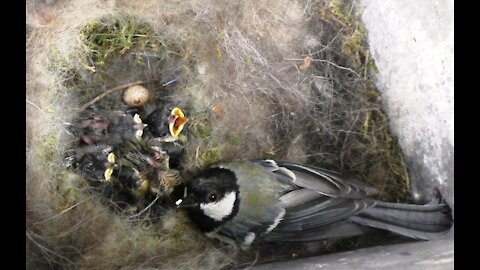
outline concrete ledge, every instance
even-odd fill
[[[427,242],[423,242],[403,244],[388,246],[381,246],[340,253],[333,254],[316,257],[281,262],[258,266],[252,269],[258,270],[275,269],[281,270],[286,269],[308,270],[319,269],[327,269],[331,270],[340,269],[407,269],[415,270],[436,269],[454,269],[454,246],[453,241],[446,239]]]
[[[392,130],[398,137],[407,162],[412,180],[412,193],[415,199],[422,201],[429,199],[434,186],[438,186],[453,207],[454,201],[454,96],[453,91],[454,87],[453,0],[424,1],[406,0],[399,1],[361,0],[363,12],[362,18],[368,31],[368,40],[372,57],[375,59],[378,70],[376,81],[377,85],[382,92],[385,109],[390,118]]]

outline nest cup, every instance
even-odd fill
[[[107,208],[81,177],[62,168],[65,154],[76,139],[69,132],[69,126],[87,104],[124,109],[129,106],[155,107],[155,100],[167,98],[184,111],[189,120],[184,126],[185,153],[178,167],[186,177],[215,162],[239,159],[273,158],[305,163],[347,173],[381,190],[380,200],[408,201],[408,173],[399,147],[388,126],[388,120],[381,108],[381,98],[370,78],[370,72],[374,66],[365,43],[365,33],[356,16],[353,3],[332,1],[251,1],[236,3],[229,1],[194,1],[189,3],[165,1],[132,1],[102,2],[84,0],[72,2],[54,2],[50,6],[28,1],[31,22],[27,24],[28,38],[27,49],[27,156],[27,250],[31,255],[28,264],[35,267],[60,265],[72,268],[80,267],[110,269],[148,267],[185,269],[197,268],[216,269],[325,253],[374,244],[361,239],[274,249],[279,253],[271,254],[263,249],[237,254],[217,243],[205,240],[182,214],[172,210],[159,216],[149,209],[145,218],[139,220],[127,214],[119,215]],[[48,25],[39,26],[34,20],[46,10],[55,15]],[[106,93],[100,100],[92,103],[98,96]],[[59,231],[63,232],[59,237],[53,238]]]

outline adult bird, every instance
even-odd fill
[[[243,247],[247,247],[254,242],[280,242],[311,241],[360,235],[375,228],[389,231],[412,238],[428,240],[446,234],[453,223],[450,207],[438,196],[428,204],[420,205],[382,202],[371,198],[377,191],[373,188],[352,179],[346,178],[335,172],[314,167],[288,162],[277,162],[273,160],[260,160],[258,161],[242,161],[223,163],[210,167],[197,175],[190,181],[175,190],[177,207],[186,209],[189,216],[199,229],[209,236]]]

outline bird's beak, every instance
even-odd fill
[[[187,196],[177,200],[175,203],[178,209],[179,208],[183,208],[194,207],[198,205],[198,204],[196,201],[196,197],[192,195],[189,195]]]
[[[108,154],[107,159],[109,163],[114,164],[116,163],[116,157],[114,153],[112,152]]]
[[[134,129],[136,129],[135,136],[138,140],[140,140],[143,134],[143,129],[148,125],[143,123],[139,115],[137,114],[135,114],[133,119],[134,119],[135,124],[134,125]]]
[[[110,181],[111,180],[111,176],[113,172],[113,168],[107,168],[104,173],[104,177],[106,181]]]
[[[171,135],[176,139],[180,133],[182,131],[185,124],[189,119],[185,117],[185,116],[181,109],[177,107],[175,107],[171,112],[169,119],[169,130]]]
[[[106,169],[104,173],[104,177],[106,181],[110,181],[111,179],[111,175],[113,174],[113,170],[116,165],[116,157],[114,153],[112,152],[108,154],[107,158],[108,164],[107,163],[108,168]]]

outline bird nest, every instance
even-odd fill
[[[92,190],[92,185],[80,174],[65,168],[65,155],[78,145],[78,138],[71,128],[85,110],[97,106],[110,110],[125,110],[123,91],[132,85],[143,85],[152,95],[154,100],[168,99],[177,107],[181,108],[189,119],[179,137],[183,151],[181,156],[168,164],[184,178],[215,162],[242,159],[272,158],[302,163],[339,171],[378,188],[380,192],[379,199],[396,202],[409,201],[409,178],[401,151],[389,128],[387,115],[382,111],[381,96],[372,81],[375,67],[366,45],[366,33],[360,24],[358,11],[353,1],[292,1],[288,0],[235,2],[227,1],[103,1],[82,0],[42,4],[27,1],[27,239],[28,264],[37,267],[56,266],[110,269],[148,267],[187,269],[195,268],[218,269],[254,260],[251,254],[237,255],[219,245],[206,240],[192,227],[182,213],[167,209],[156,212],[151,200],[142,200],[123,211],[115,211],[107,202],[112,199]],[[320,250],[317,244],[288,251],[287,255],[264,254],[256,259],[260,262],[308,255],[361,246],[361,242],[350,240],[339,245],[329,243]]]

